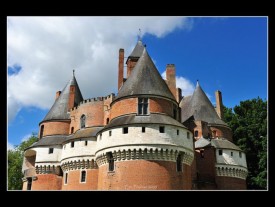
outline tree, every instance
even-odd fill
[[[246,154],[247,164],[248,168],[248,172],[247,183],[248,189],[267,189],[267,102],[258,97],[253,99],[240,102],[240,105],[235,106],[234,109],[224,107],[224,119],[232,130],[233,132],[233,142],[237,144]]]
[[[22,188],[22,180],[23,176],[22,171],[22,166],[24,155],[24,150],[38,140],[37,136],[34,132],[31,137],[27,140],[22,142],[19,146],[17,146],[13,149],[12,150],[8,150],[8,189],[11,190],[21,190]]]

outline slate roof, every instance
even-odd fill
[[[119,91],[116,100],[120,98],[128,96],[141,95],[151,95],[164,97],[175,101],[175,99],[167,85],[161,76],[149,55],[146,49],[147,48],[144,48],[142,54],[130,75]]]
[[[95,137],[96,137],[97,132],[104,128],[105,127],[91,127],[87,128],[84,128],[76,131],[73,135],[68,137],[66,140],[67,141],[79,138]]]
[[[134,49],[127,59],[126,64],[129,58],[137,58],[141,57],[143,51],[145,47],[144,46],[141,40],[139,40],[136,45]]]
[[[75,101],[74,106],[77,106],[83,99],[81,92],[79,88],[76,80],[74,74],[72,78],[70,81],[69,81],[62,91],[60,95],[55,101],[48,113],[43,120],[43,121],[52,120],[69,119],[70,117],[68,111],[68,106],[70,87],[71,85],[75,85]]]
[[[183,128],[187,128],[179,122],[169,116],[161,114],[155,114],[151,113],[150,115],[146,116],[139,116],[134,114],[118,117],[112,120],[111,121],[108,125],[106,125],[104,129],[120,126],[124,126],[129,124],[164,124],[178,126]]]
[[[202,148],[209,146],[212,146],[218,149],[231,149],[239,151],[243,151],[240,148],[233,143],[226,139],[211,139],[211,141],[208,140],[202,137],[202,138],[198,139],[200,140],[195,141],[195,149]]]
[[[181,121],[183,122],[190,118],[192,116],[193,116],[195,120],[199,120],[207,122],[210,124],[216,124],[228,126],[227,125],[223,120],[221,120],[212,104],[198,83],[197,84],[196,88],[192,96],[188,96],[183,98],[180,103],[179,105],[181,108]]]
[[[27,149],[31,147],[45,146],[60,145],[66,140],[68,136],[66,135],[53,135],[51,136],[46,136],[41,139],[33,145],[32,145],[29,147]]]

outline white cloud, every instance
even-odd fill
[[[181,88],[182,92],[182,95],[185,96],[192,95],[195,89],[195,87],[193,83],[189,80],[181,76],[176,76],[176,86],[177,88]],[[163,79],[166,79],[166,72],[164,71],[161,75]]]
[[[159,38],[163,37],[177,28],[190,30],[192,27],[192,22],[189,18],[183,17],[8,17],[7,37],[8,55],[8,66],[21,66],[22,68],[19,72],[8,76],[8,118],[10,122],[22,107],[35,106],[44,109],[50,108],[54,101],[55,93],[58,90],[62,90],[72,75],[72,70],[76,69],[76,77],[84,98],[88,98],[107,95],[116,91],[117,81],[117,72],[118,52],[119,48],[124,48],[128,54],[135,44],[139,27],[143,34],[152,34]],[[190,87],[189,85],[183,82],[182,87]]]
[[[15,146],[13,144],[9,143],[8,144],[7,148],[8,146],[8,150],[14,150]]]

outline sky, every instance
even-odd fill
[[[56,91],[62,90],[71,77],[73,68],[84,99],[108,95],[112,93],[117,94],[118,52],[120,48],[125,48],[125,58],[129,55],[137,42],[139,33],[149,53],[160,73],[165,79],[165,69],[167,64],[175,64],[177,87],[181,88],[184,96],[191,95],[194,91],[197,79],[211,101],[215,106],[215,90],[221,90],[223,97],[223,104],[230,109],[242,101],[259,97],[267,101],[267,47],[268,19],[264,17],[130,17],[11,17],[7,17],[7,74],[8,78],[7,89],[8,134],[7,141],[9,150],[39,131],[39,124],[45,116],[54,102]]]

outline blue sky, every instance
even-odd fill
[[[224,106],[233,107],[241,102],[239,101],[260,97],[267,100],[267,17],[240,17],[216,18],[207,17],[122,17],[118,18],[70,17],[8,17],[8,24],[8,139],[8,144],[17,145],[33,132],[37,133],[39,129],[38,124],[44,117],[53,103],[56,91],[63,89],[72,74],[72,70],[76,68],[76,77],[83,95],[85,99],[100,96],[105,96],[111,93],[117,93],[117,60],[119,48],[124,48],[127,56],[137,41],[138,28],[142,29],[142,39],[161,74],[165,71],[166,64],[175,63],[178,86],[182,88],[184,95],[192,93],[198,79],[202,88],[207,94],[213,104],[215,104],[214,92],[218,90],[222,91]]]

